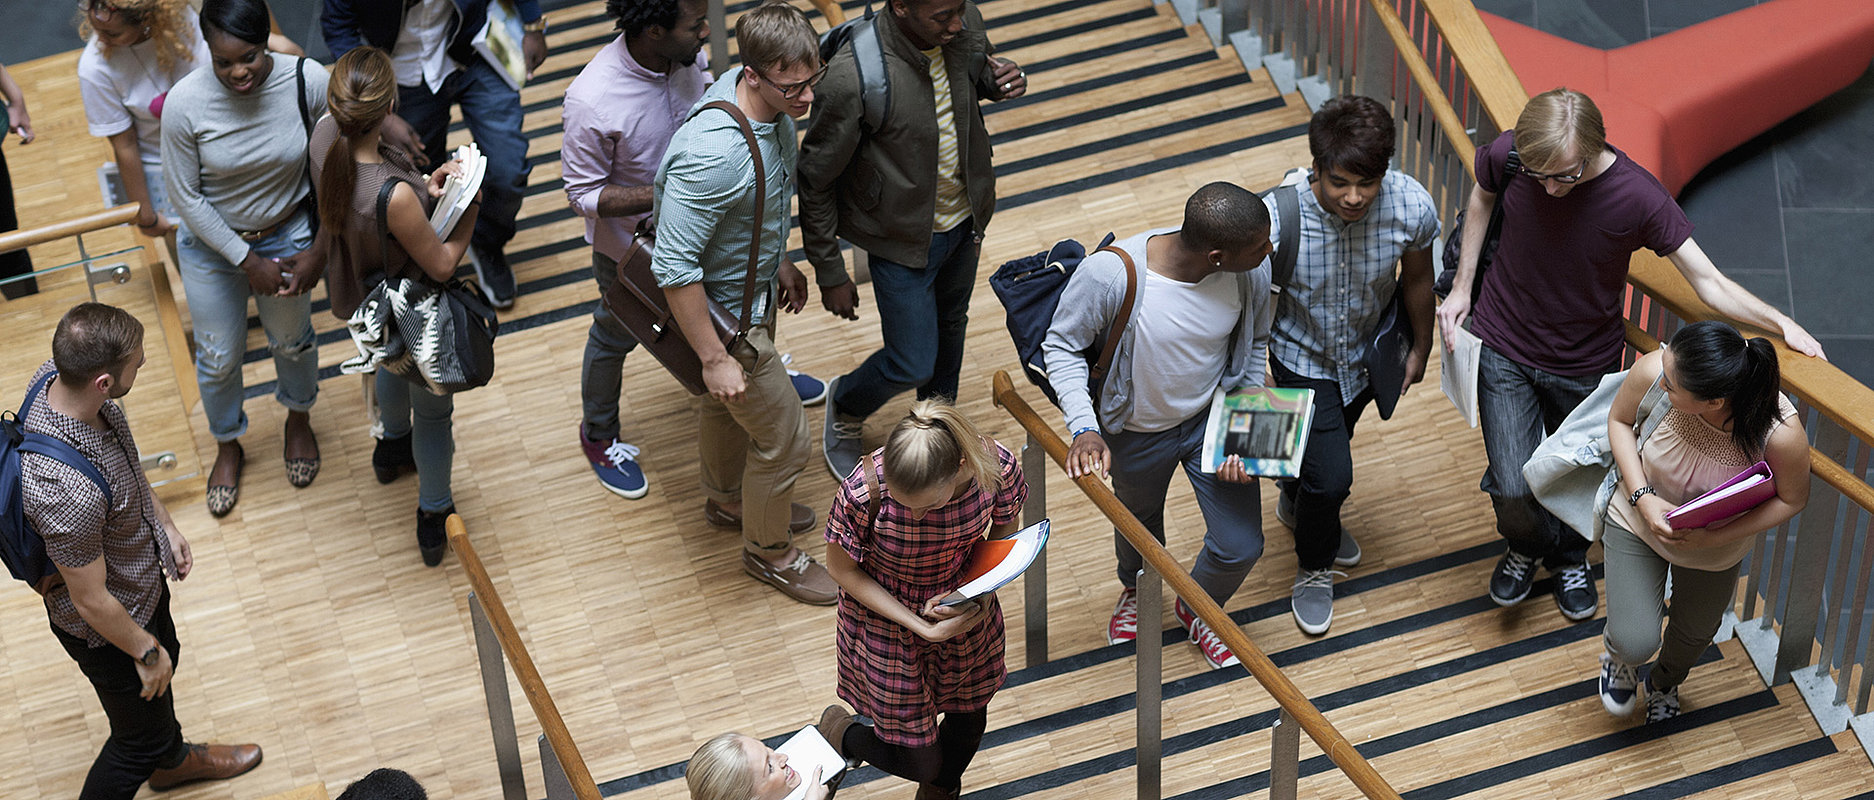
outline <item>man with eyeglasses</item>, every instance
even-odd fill
[[[855,370],[830,382],[822,439],[824,460],[837,478],[850,474],[864,452],[861,436],[864,420],[897,394],[914,388],[919,399],[957,395],[969,302],[974,287],[981,241],[996,204],[990,144],[978,102],[1019,97],[1027,90],[1026,74],[1013,62],[995,58],[979,11],[967,0],[889,0],[887,14],[874,21],[889,87],[889,113],[874,131],[866,120],[860,73],[878,65],[857,63],[854,45],[844,46],[831,60],[800,154],[800,215],[804,251],[815,268],[824,308],[839,317],[857,319],[858,294],[839,249],[839,237],[867,252],[884,345]]]
[[[774,345],[775,311],[799,312],[807,300],[806,279],[785,255],[797,152],[795,118],[808,113],[814,96],[812,85],[821,71],[817,36],[804,14],[782,0],[773,0],[738,18],[735,31],[743,64],[724,73],[701,97],[691,117],[675,132],[652,186],[658,236],[651,267],[682,333],[703,365],[707,395],[697,399],[699,460],[706,516],[741,526],[744,571],[801,603],[831,605],[838,589],[825,568],[792,544],[791,536],[814,526],[812,509],[791,502],[795,482],[812,452],[801,400]],[[726,347],[717,337],[709,316],[708,300],[719,302],[731,316],[741,317],[749,249],[758,225],[761,237],[749,330]],[[714,101],[732,102],[749,120],[765,172],[765,196],[757,200],[753,158],[739,122],[723,110],[701,108]]]
[[[1624,343],[1622,304],[1630,256],[1643,246],[1672,261],[1704,303],[1731,319],[1781,333],[1790,347],[1809,356],[1822,356],[1821,346],[1802,327],[1721,274],[1692,239],[1692,223],[1656,178],[1606,141],[1603,120],[1591,98],[1561,87],[1530,99],[1515,127],[1478,151],[1467,219],[1486,221],[1499,201],[1505,208],[1496,256],[1482,273],[1481,292],[1471,306],[1485,225],[1466,225],[1456,277],[1437,315],[1446,343],[1465,322],[1483,342],[1478,379],[1478,407],[1488,462],[1480,487],[1491,497],[1499,533],[1509,545],[1491,576],[1489,594],[1498,605],[1514,605],[1529,595],[1538,561],[1555,577],[1553,593],[1562,614],[1572,621],[1594,616],[1599,601],[1586,561],[1587,537],[1571,532],[1535,500],[1520,470],[1538,445],[1597,386],[1602,375],[1618,369]],[[1503,170],[1513,146],[1523,165],[1506,183]]]

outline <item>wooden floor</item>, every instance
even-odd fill
[[[771,738],[804,726],[834,697],[833,611],[790,602],[740,573],[737,535],[702,523],[690,400],[644,356],[626,363],[626,437],[643,447],[651,496],[626,502],[598,489],[576,446],[579,365],[593,297],[585,249],[558,184],[558,102],[566,84],[611,29],[597,2],[554,13],[544,79],[523,91],[536,166],[514,249],[524,296],[504,318],[497,383],[457,398],[455,500],[598,780],[625,798],[683,797],[677,769],[699,742],[728,729]],[[1684,687],[1685,717],[1651,728],[1607,717],[1593,695],[1600,621],[1569,625],[1543,596],[1500,610],[1482,592],[1499,547],[1478,481],[1482,445],[1431,385],[1413,390],[1390,423],[1369,414],[1354,448],[1360,476],[1345,519],[1367,556],[1343,583],[1332,635],[1304,637],[1287,617],[1293,543],[1267,512],[1267,553],[1228,609],[1391,782],[1412,797],[1682,797],[1844,798],[1874,789],[1874,770],[1851,736],[1823,737],[1790,686],[1767,691],[1733,641],[1720,646]],[[326,462],[314,486],[294,491],[278,469],[283,411],[267,399],[273,370],[255,354],[248,366],[251,461],[239,510],[220,521],[204,512],[199,478],[163,490],[196,551],[197,572],[174,590],[184,655],[174,687],[186,734],[195,739],[262,742],[268,759],[249,777],[175,792],[175,798],[250,798],[344,784],[381,765],[413,771],[437,798],[493,798],[499,791],[459,565],[424,569],[413,545],[414,480],[376,484],[357,378],[328,378],[314,416]],[[1066,238],[1176,224],[1184,197],[1212,179],[1261,188],[1306,159],[1304,106],[1146,0],[984,0],[993,38],[1031,73],[1031,98],[987,109],[999,167],[1000,210],[985,242],[961,403],[989,432],[1018,447],[1019,429],[987,400],[989,375],[1014,361],[987,278],[994,265]],[[1050,563],[1051,665],[1027,670],[1019,633],[1008,642],[1012,681],[991,706],[989,737],[965,780],[972,798],[1131,796],[1131,649],[1104,646],[1103,628],[1115,591],[1109,530],[1075,489],[1052,470],[1046,477],[1058,533]],[[108,729],[85,683],[50,635],[33,595],[12,587],[0,594],[0,703],[17,709],[0,728],[0,783],[7,798],[70,798]],[[1263,794],[1273,702],[1240,670],[1209,672],[1179,634],[1165,654],[1165,797],[1216,798]],[[69,55],[12,67],[33,100],[43,142],[7,148],[28,226],[97,206],[90,174],[107,150],[84,132]],[[783,324],[781,343],[801,369],[826,377],[851,369],[877,345],[877,319],[868,300],[856,324],[811,309]],[[49,310],[5,306],[4,398],[47,353]],[[1169,527],[1172,553],[1189,561],[1203,531],[1187,486],[1174,482]],[[1304,743],[1304,797],[1353,797],[1352,785]],[[187,429],[185,417],[161,412],[160,381],[131,396],[137,428]],[[867,770],[852,776],[842,798],[909,798],[911,788]],[[350,342],[320,305],[321,363],[329,367],[349,356]],[[801,478],[796,498],[824,510],[835,482],[816,461]],[[543,794],[532,740],[538,725],[519,707],[530,795]],[[193,412],[195,456],[213,455],[199,410]],[[1013,592],[1003,598],[1014,632],[1028,610]],[[873,441],[905,401],[878,415]],[[817,555],[825,545],[810,533],[799,543]]]

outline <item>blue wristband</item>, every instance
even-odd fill
[[[1071,439],[1077,439],[1082,434],[1092,432],[1097,433],[1098,429],[1094,427],[1084,427],[1074,431]]]

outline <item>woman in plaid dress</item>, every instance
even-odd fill
[[[1028,492],[1018,461],[1006,448],[978,433],[974,425],[948,404],[921,400],[894,429],[881,450],[866,458],[844,482],[827,519],[827,568],[841,587],[838,609],[839,696],[874,723],[858,726],[842,706],[830,706],[822,717],[819,729],[842,755],[919,783],[918,800],[958,797],[962,774],[978,748],[986,726],[986,705],[1005,680],[1003,617],[994,593],[956,607],[937,606],[937,599],[957,588],[972,548],[982,537],[1001,538],[1017,532],[1017,514]],[[875,521],[867,522],[872,499],[868,484],[879,487]]]

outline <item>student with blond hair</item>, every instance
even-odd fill
[[[892,430],[882,448],[863,458],[837,492],[826,527],[828,569],[839,584],[838,627],[839,696],[872,722],[858,725],[842,705],[828,706],[818,727],[842,757],[871,763],[883,771],[919,783],[918,800],[946,800],[959,796],[962,774],[980,745],[986,725],[986,706],[1005,680],[1003,617],[994,592],[957,606],[939,606],[938,600],[958,588],[975,544],[984,538],[1004,538],[1016,532],[1027,487],[1017,458],[944,401],[918,401]]]
[[[1489,596],[1501,606],[1519,604],[1530,592],[1538,562],[1554,576],[1553,592],[1561,613],[1572,621],[1595,615],[1599,600],[1586,562],[1588,539],[1571,531],[1535,501],[1521,470],[1539,443],[1597,386],[1601,376],[1618,368],[1624,345],[1622,303],[1630,257],[1642,246],[1671,261],[1703,302],[1728,318],[1781,333],[1790,347],[1809,356],[1822,356],[1821,345],[1799,325],[1720,273],[1691,237],[1693,224],[1655,177],[1607,141],[1601,114],[1588,95],[1561,87],[1529,99],[1515,127],[1476,152],[1476,185],[1470,196],[1458,265],[1452,287],[1437,314],[1446,345],[1464,324],[1483,342],[1477,383],[1478,408],[1488,461],[1481,487],[1492,499],[1498,531],[1508,545],[1490,579]],[[1478,263],[1488,219],[1499,202],[1504,206],[1501,233],[1491,264]],[[1504,174],[1513,154],[1521,160],[1513,174]]]
[[[396,105],[397,89],[391,57],[378,48],[367,46],[351,49],[334,64],[328,97],[329,113],[316,124],[311,141],[314,174],[319,178],[320,219],[335,241],[327,283],[333,315],[348,320],[377,280],[425,276],[437,282],[449,281],[466,252],[481,202],[477,197],[446,239],[439,238],[428,220],[448,175],[461,172],[459,162],[448,161],[427,177],[417,170],[410,153],[384,140],[384,123]],[[379,483],[389,483],[410,468],[418,473],[416,540],[425,565],[438,566],[445,550],[445,521],[454,510],[451,486],[453,395],[437,395],[387,371],[378,370],[375,382],[383,434],[375,446],[371,463]]]

